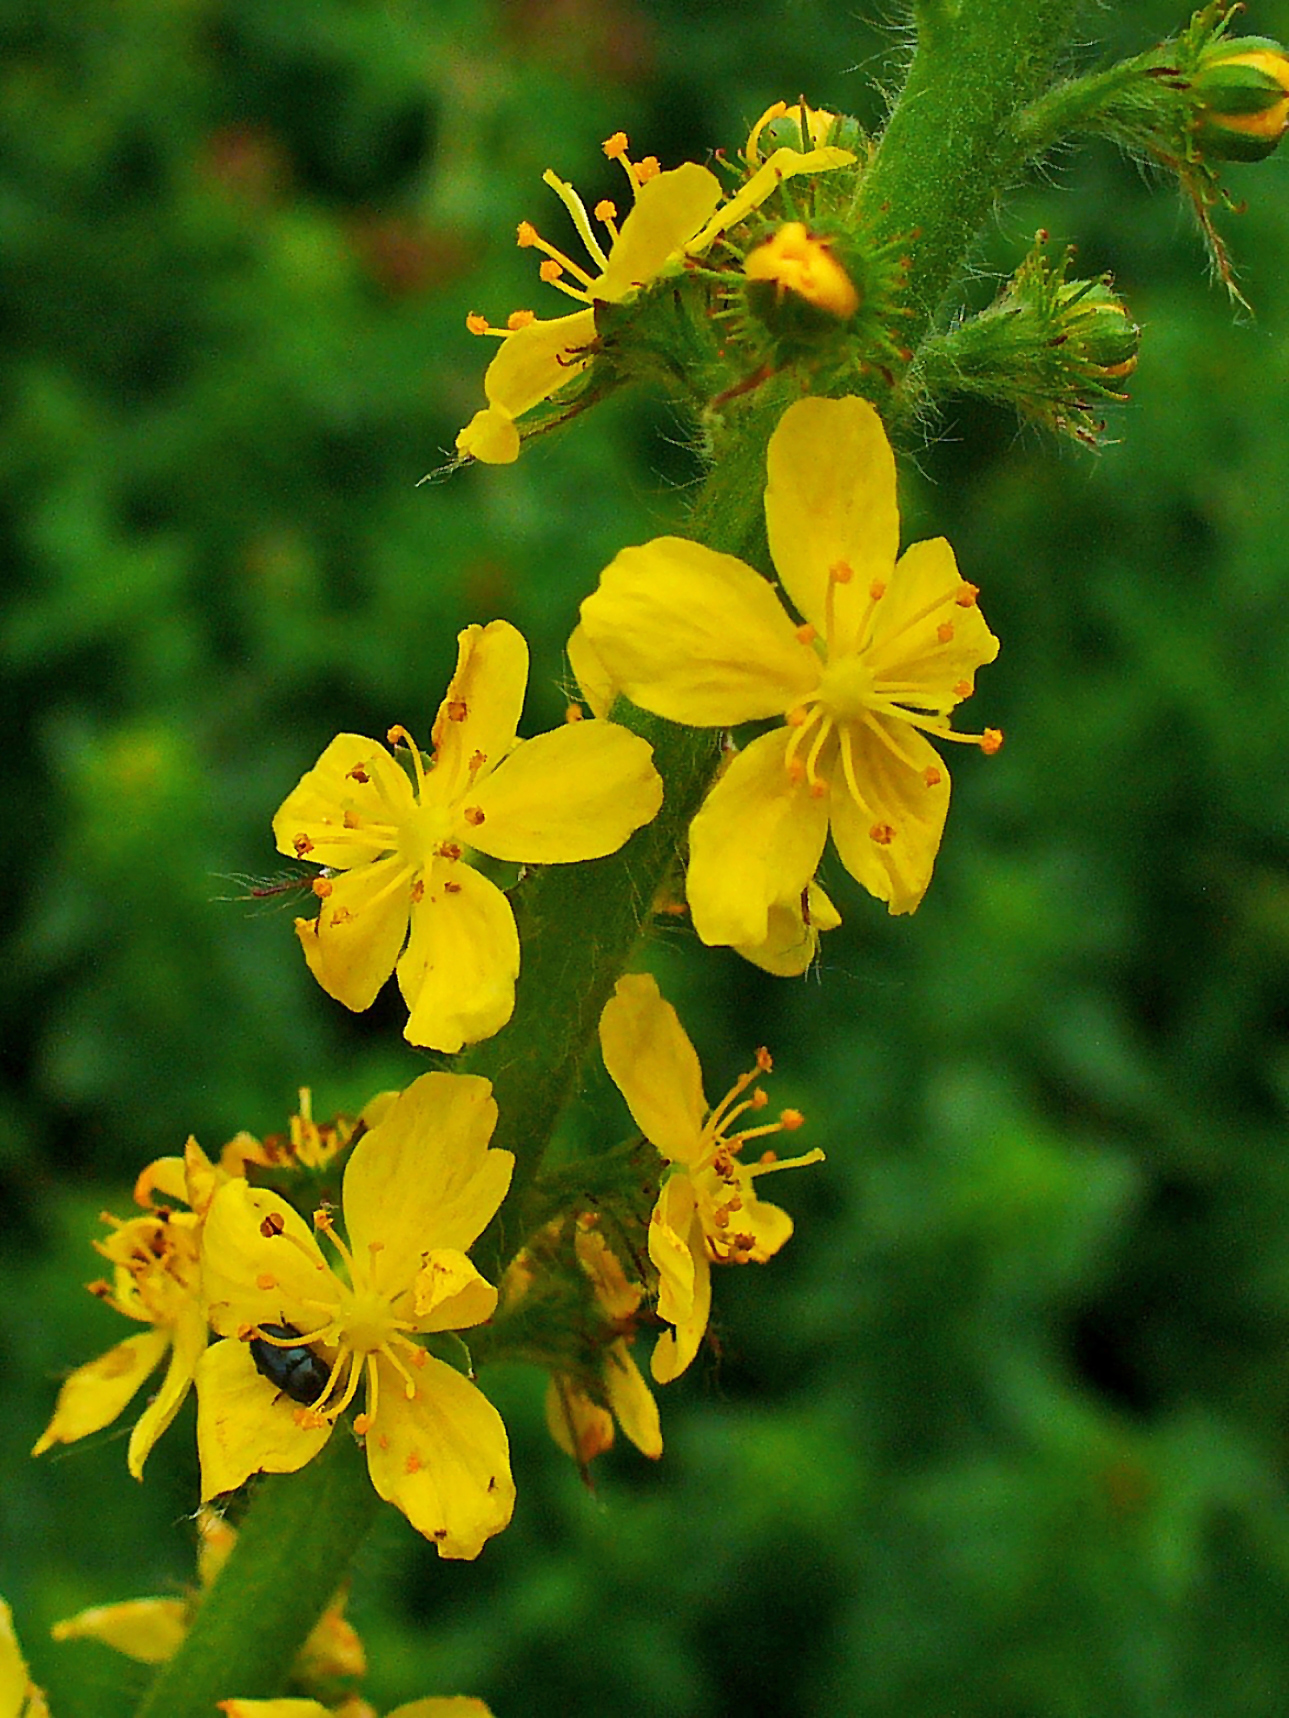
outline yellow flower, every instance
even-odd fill
[[[159,1664],[172,1658],[186,1636],[200,1598],[195,1594],[192,1599],[146,1598],[90,1608],[53,1625],[51,1634],[56,1641],[92,1639],[140,1663]],[[342,1592],[323,1614],[298,1653],[293,1670],[294,1679],[309,1685],[336,1678],[364,1676],[367,1658],[357,1633],[343,1615],[345,1599]],[[236,1531],[213,1510],[203,1507],[198,1512],[198,1575],[202,1593],[212,1585],[236,1542]]]
[[[615,205],[606,198],[593,210],[607,237],[607,250],[596,234],[584,204],[574,189],[549,170],[542,177],[562,201],[588,254],[589,269],[541,238],[528,221],[519,224],[518,244],[544,253],[539,277],[586,307],[555,320],[539,320],[529,311],[514,312],[505,328],[491,327],[483,317],[473,313],[466,322],[472,333],[496,336],[504,343],[485,374],[487,404],[456,437],[458,454],[498,465],[516,460],[521,439],[515,420],[557,393],[592,362],[597,335],[594,305],[625,301],[667,271],[698,255],[761,204],[786,177],[825,170],[854,161],[853,153],[839,148],[776,149],[729,201],[719,207],[722,187],[712,172],[692,162],[663,173],[654,158],[631,162],[626,136],[618,132],[603,144],[605,155],[623,164],[634,202],[619,230]]]
[[[608,1407],[594,1400],[572,1377],[554,1373],[549,1381],[545,1403],[546,1423],[555,1443],[584,1469],[595,1456],[613,1447],[615,1419],[634,1446],[652,1460],[661,1457],[663,1445],[657,1405],[630,1351],[635,1317],[643,1297],[643,1287],[628,1280],[621,1263],[595,1227],[580,1223],[574,1238],[574,1250],[607,1319],[624,1331],[604,1349],[599,1377]]]
[[[48,1708],[42,1691],[31,1681],[14,1628],[10,1606],[0,1598],[0,1718],[49,1718]]]
[[[112,1279],[90,1283],[90,1292],[122,1315],[148,1327],[70,1374],[62,1385],[51,1421],[31,1451],[38,1456],[55,1444],[74,1442],[113,1422],[168,1353],[170,1361],[161,1386],[133,1428],[126,1457],[130,1474],[141,1480],[146,1458],[185,1400],[207,1340],[207,1324],[201,1301],[199,1249],[202,1218],[197,1208],[200,1198],[186,1174],[184,1160],[174,1157],[156,1160],[140,1175],[134,1195],[146,1214],[125,1221],[104,1213],[111,1234],[93,1246],[112,1266]],[[160,1189],[172,1201],[189,1200],[194,1210],[175,1210],[170,1203],[151,1207],[151,1194]],[[188,1155],[196,1171],[209,1164],[193,1141]]]
[[[529,667],[527,645],[513,626],[497,621],[460,633],[458,664],[432,730],[433,761],[428,771],[404,728],[392,728],[388,740],[405,745],[414,780],[380,744],[353,734],[340,734],[282,804],[272,825],[280,850],[327,868],[313,883],[322,904],[316,919],[295,921],[306,960],[322,988],[352,1010],[366,1009],[394,969],[410,1013],[404,1035],[413,1043],[451,1053],[498,1031],[511,1016],[520,950],[513,912],[504,892],[467,862],[471,848],[499,860],[541,865],[598,858],[617,850],[634,830],[654,817],[663,791],[648,743],[613,723],[570,724],[525,742],[515,740]]]
[[[949,803],[949,770],[923,734],[997,750],[1002,734],[964,735],[950,729],[950,713],[973,690],[975,669],[994,658],[998,648],[944,539],[914,544],[896,561],[899,530],[894,459],[880,420],[867,401],[849,398],[801,400],[787,410],[770,440],[765,507],[771,554],[785,590],[805,622],[799,625],[785,612],[771,584],[743,562],[684,539],[666,537],[620,552],[580,611],[589,642],[614,682],[637,704],[680,723],[721,726],[780,716],[784,723],[748,744],[721,776],[691,827],[687,891],[695,927],[706,943],[758,946],[767,940],[773,906],[798,900],[818,867],[829,827],[845,868],[895,914],[915,910],[928,886]]]
[[[827,241],[811,234],[803,223],[795,221],[785,224],[745,258],[744,271],[749,280],[773,283],[777,300],[788,290],[815,307],[843,321],[853,317],[861,301],[854,284]]]
[[[818,1148],[796,1159],[781,1160],[769,1149],[752,1165],[739,1159],[745,1142],[801,1126],[801,1113],[786,1109],[776,1122],[730,1131],[741,1116],[767,1107],[763,1090],[742,1095],[772,1065],[767,1051],[758,1051],[756,1068],[741,1076],[717,1106],[707,1107],[698,1058],[673,1008],[661,996],[651,975],[628,975],[620,979],[601,1016],[599,1032],[604,1063],[641,1130],[669,1165],[649,1227],[649,1254],[660,1276],[658,1314],[674,1328],[659,1339],[652,1358],[653,1378],[663,1384],[683,1373],[696,1354],[710,1317],[710,1264],[764,1263],[782,1247],[793,1231],[792,1219],[781,1208],[757,1198],[753,1181],[766,1173],[824,1160]]]
[[[230,1718],[378,1718],[366,1701],[348,1700],[334,1710],[308,1699],[277,1698],[273,1699],[230,1699],[219,1702],[217,1707]],[[385,1718],[492,1718],[491,1711],[483,1701],[470,1697],[427,1697],[401,1705],[387,1714]]]
[[[294,1472],[320,1450],[366,1377],[366,1404],[353,1426],[365,1439],[371,1480],[381,1497],[396,1504],[445,1557],[472,1558],[510,1519],[514,1496],[505,1429],[495,1409],[472,1383],[414,1339],[416,1335],[465,1329],[490,1319],[498,1298],[465,1255],[499,1206],[511,1179],[513,1156],[487,1147],[497,1118],[489,1081],[435,1072],[414,1081],[354,1148],[343,1177],[347,1246],[324,1210],[313,1221],[334,1247],[341,1270],[332,1269],[300,1215],[274,1193],[232,1180],[217,1191],[208,1213],[203,1241],[203,1272],[211,1325],[226,1339],[210,1346],[198,1371],[198,1442],[204,1499],[235,1489],[256,1471]]]

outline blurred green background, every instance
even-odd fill
[[[1281,1718],[1289,1703],[1289,1038],[1289,415],[1289,159],[1228,174],[1248,212],[1225,219],[1257,321],[1235,321],[1171,188],[1100,147],[1058,156],[983,235],[970,292],[983,302],[1041,225],[1119,280],[1146,332],[1141,366],[1101,455],[1049,443],[984,407],[954,407],[903,473],[906,536],[949,535],[1004,650],[981,680],[972,719],[1008,730],[1000,757],[955,756],[955,803],[932,891],[914,919],[891,920],[843,876],[830,878],[847,919],[807,981],[786,984],[671,931],[657,962],[719,1093],[762,1041],[776,1051],[775,1099],[802,1107],[829,1163],[776,1187],[799,1231],[773,1266],[719,1277],[716,1344],[662,1400],[667,1453],[656,1468],[627,1447],[600,1462],[593,1496],[545,1437],[539,1377],[514,1371],[487,1379],[510,1424],[521,1497],[513,1526],[472,1565],[445,1565],[389,1510],[360,1556],[351,1611],[370,1645],[377,1708],[427,1692],[478,1693],[503,1717],[716,1718],[730,1712],[936,1718]],[[194,1132],[211,1151],[239,1128],[280,1129],[306,1081],[322,1116],[416,1074],[393,1003],[351,1019],[308,980],[284,911],[240,902],[238,875],[274,873],[270,814],[334,731],[427,730],[466,622],[508,617],[534,647],[528,732],[560,719],[561,649],[580,599],[616,548],[675,526],[691,465],[667,410],[623,397],[504,468],[419,486],[479,403],[487,346],[464,333],[464,314],[541,304],[514,223],[560,230],[547,165],[595,196],[621,193],[598,146],[617,127],[668,165],[737,144],[768,101],[797,94],[877,123],[906,49],[900,7],[799,0],[199,0],[5,0],[0,15],[0,499],[6,875],[0,1159],[0,1358],[5,1390],[0,1579],[58,1718],[117,1718],[141,1679],[97,1645],[52,1647],[48,1624],[87,1603],[176,1590],[190,1575],[196,1477],[190,1409],[132,1484],[120,1429],[30,1463],[61,1375],[125,1333],[84,1291],[99,1208],[125,1210],[136,1169]],[[1185,22],[1180,6],[1145,0],[1090,18],[1130,52]],[[1286,0],[1260,0],[1247,28],[1289,36]]]

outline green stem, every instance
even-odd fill
[[[321,1453],[296,1474],[267,1476],[259,1482],[232,1554],[202,1603],[180,1651],[161,1669],[136,1718],[212,1718],[218,1700],[231,1697],[268,1698],[282,1692],[297,1651],[334,1596],[380,1502],[368,1478],[367,1464],[347,1425],[340,1424]]]
[[[1016,113],[1046,86],[1060,51],[1074,33],[1080,0],[960,0],[956,7],[923,8],[918,46],[903,89],[862,188],[862,207],[876,242],[895,238],[906,244],[910,262],[908,293],[914,320],[900,333],[913,347],[936,322],[941,306],[966,262],[973,240],[1024,162],[1026,151],[1016,129]]]

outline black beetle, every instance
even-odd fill
[[[331,1371],[330,1363],[303,1343],[286,1346],[264,1340],[266,1336],[281,1339],[300,1337],[300,1332],[287,1324],[263,1324],[258,1327],[262,1334],[249,1340],[249,1351],[257,1371],[283,1394],[296,1402],[309,1407],[316,1405],[325,1394]]]

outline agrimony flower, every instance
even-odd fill
[[[364,1438],[372,1482],[446,1558],[471,1558],[509,1521],[514,1497],[505,1429],[497,1412],[472,1382],[430,1352],[417,1337],[469,1328],[491,1318],[498,1296],[465,1256],[506,1195],[513,1167],[512,1153],[488,1148],[497,1115],[488,1080],[433,1072],[413,1082],[353,1149],[343,1176],[343,1212],[348,1241],[341,1238],[328,1211],[315,1213],[314,1225],[332,1246],[332,1265],[298,1212],[274,1193],[234,1180],[219,1189],[210,1205],[203,1241],[203,1271],[211,1325],[225,1339],[210,1346],[198,1371],[198,1441],[204,1500],[237,1487],[255,1471],[294,1472],[320,1450],[365,1380],[365,1404],[353,1426]],[[289,1393],[261,1373],[251,1342],[266,1348],[310,1349],[321,1384]]]
[[[528,310],[514,312],[502,329],[473,312],[466,323],[472,332],[501,339],[501,348],[484,375],[487,404],[456,437],[457,453],[491,464],[511,463],[517,458],[521,439],[516,420],[557,393],[591,364],[597,341],[595,305],[627,300],[688,258],[699,255],[756,208],[788,177],[825,170],[854,161],[853,153],[840,148],[777,149],[755,167],[748,181],[723,205],[720,181],[707,169],[691,162],[663,173],[654,157],[632,162],[626,135],[617,132],[603,144],[605,155],[623,165],[634,203],[619,229],[617,208],[608,198],[595,204],[594,215],[604,234],[602,242],[578,193],[549,169],[542,178],[563,202],[587,254],[589,268],[548,242],[526,221],[518,227],[518,245],[543,253],[539,277],[584,307],[554,320],[539,320]]]
[[[744,1145],[802,1125],[800,1112],[785,1109],[775,1122],[736,1127],[745,1116],[759,1114],[769,1102],[760,1087],[743,1096],[772,1065],[767,1051],[759,1050],[755,1068],[741,1076],[716,1107],[705,1102],[699,1059],[672,1006],[663,999],[651,975],[623,976],[601,1015],[599,1033],[604,1065],[625,1099],[635,1121],[669,1165],[649,1226],[649,1255],[659,1274],[658,1316],[674,1327],[659,1339],[652,1357],[652,1375],[660,1384],[674,1379],[691,1364],[707,1327],[711,1300],[710,1265],[763,1263],[780,1250],[793,1231],[789,1214],[756,1195],[754,1181],[768,1173],[824,1160],[819,1148],[786,1161],[767,1148],[754,1164],[741,1161]]]
[[[147,1456],[172,1421],[186,1397],[208,1336],[201,1296],[199,1249],[201,1227],[199,1179],[210,1164],[193,1140],[188,1155],[195,1173],[189,1177],[183,1158],[158,1158],[141,1173],[135,1191],[136,1201],[147,1209],[141,1215],[123,1220],[105,1212],[101,1219],[110,1229],[106,1239],[92,1244],[112,1267],[111,1276],[88,1284],[91,1293],[127,1318],[147,1327],[71,1373],[62,1385],[51,1420],[31,1451],[38,1456],[56,1444],[74,1442],[113,1422],[167,1355],[170,1359],[161,1386],[133,1427],[126,1454],[130,1474],[141,1480]],[[175,1203],[151,1204],[157,1190]],[[173,1204],[187,1200],[194,1209],[176,1210]]]
[[[283,803],[272,824],[279,850],[326,867],[312,885],[322,904],[316,918],[295,921],[307,963],[323,989],[352,1010],[366,1009],[394,970],[410,1013],[404,1035],[413,1043],[451,1053],[498,1031],[511,1016],[520,950],[513,912],[503,891],[469,863],[470,852],[536,865],[587,860],[611,853],[658,811],[663,791],[647,742],[610,722],[571,724],[524,742],[516,739],[528,673],[528,647],[514,626],[498,621],[461,632],[457,667],[432,729],[433,757],[428,769],[404,728],[390,729],[389,744],[404,746],[411,774],[378,742],[351,734],[339,734]]]
[[[779,716],[783,722],[741,750],[721,776],[691,826],[687,893],[697,934],[707,943],[758,946],[768,939],[772,908],[800,899],[817,869],[829,828],[845,868],[895,914],[915,910],[928,886],[948,807],[949,771],[925,735],[998,749],[1001,733],[959,734],[950,728],[951,711],[973,691],[975,670],[995,657],[998,647],[944,539],[914,544],[897,560],[899,527],[893,454],[876,411],[862,398],[805,399],[788,408],[770,440],[765,505],[771,555],[801,624],[784,609],[772,585],[744,562],[681,538],[665,537],[620,552],[580,610],[587,639],[611,678],[635,703],[678,722],[723,726]]]

